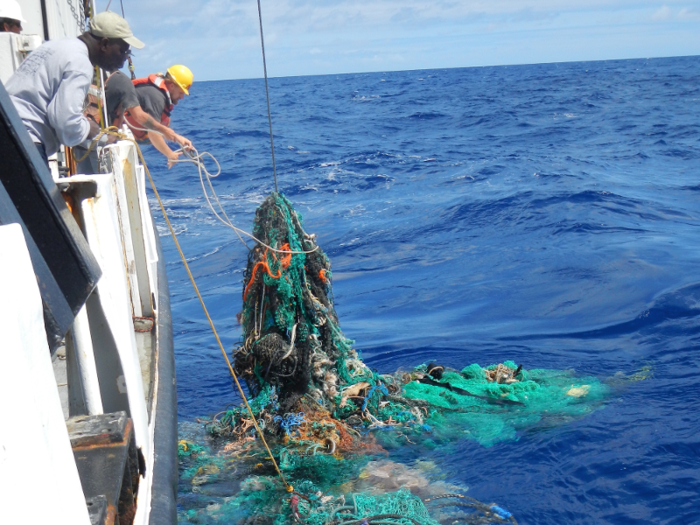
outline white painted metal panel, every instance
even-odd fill
[[[17,69],[28,53],[41,45],[41,38],[37,35],[18,35],[14,33],[2,32],[0,35],[0,81],[4,84]]]
[[[159,259],[157,246],[155,237],[157,234],[150,210],[146,192],[145,171],[141,164],[136,167],[136,180],[137,180],[144,238],[146,253],[145,252],[148,268],[148,273],[151,292],[156,298],[158,295],[158,263]]]
[[[85,235],[90,247],[102,270],[102,276],[93,295],[98,299],[109,332],[118,352],[123,373],[123,382],[127,392],[130,415],[133,420],[137,445],[143,448],[144,457],[150,455],[152,445],[148,438],[148,418],[141,372],[134,332],[131,303],[124,262],[124,255],[115,195],[116,186],[113,174],[102,174],[98,175],[80,175],[64,179],[67,183],[93,181],[97,186],[96,197],[82,200],[80,206]],[[108,410],[106,401],[103,397],[106,412]]]
[[[40,35],[42,41],[44,33],[40,0],[18,0],[22,13],[22,15],[26,22],[22,24],[23,30],[23,34],[27,34]],[[47,0],[47,2],[53,1],[55,0]]]
[[[138,271],[135,252],[138,239],[135,234],[128,208],[127,188],[125,186],[125,179],[124,168],[128,157],[119,145],[109,146],[109,152],[112,156],[112,162],[115,185],[115,193],[117,210],[124,250],[124,262],[131,299],[132,315],[138,317],[143,316],[142,301],[140,294]],[[136,221],[136,226],[140,227],[140,221]]]
[[[82,0],[45,0],[48,24],[49,38],[54,39],[78,36],[84,32],[84,18],[81,11]],[[40,0],[18,0],[23,17],[26,21],[23,25],[23,34],[31,34],[40,35],[42,40],[44,36],[43,19]]]
[[[144,170],[138,161],[137,149],[129,142],[121,141],[107,148],[112,156],[114,174],[80,175],[61,180],[67,183],[93,181],[97,184],[96,197],[82,200],[80,205],[84,233],[103,271],[103,276],[88,304],[91,328],[97,328],[93,333],[93,340],[109,341],[106,346],[116,346],[127,392],[129,410],[134,422],[137,444],[142,447],[146,464],[146,477],[139,485],[137,510],[134,523],[139,525],[148,523],[152,497],[151,491],[155,458],[153,446],[156,419],[148,417],[144,389],[148,386],[143,383],[132,320],[132,315],[138,315],[140,309],[131,300],[140,300],[146,315],[154,315],[149,308],[152,296],[158,297],[157,280],[158,253],[154,228],[146,194]],[[156,396],[159,378],[155,374],[152,392]],[[101,386],[105,376],[100,373]],[[157,406],[155,397],[152,406]]]
[[[66,337],[66,347],[72,345],[72,352],[66,353],[70,357],[74,355],[79,375],[86,410],[89,415],[98,415],[104,413],[102,402],[100,386],[94,353],[93,339],[90,330],[87,308],[83,306],[75,318],[71,331],[71,337]]]
[[[90,522],[61,407],[45,333],[41,298],[21,227],[17,223],[0,227],[0,331],[2,335],[0,377],[0,444],[0,505],[3,523],[27,523],[49,519],[53,523],[64,525],[86,525]]]
[[[76,37],[84,32],[84,18],[81,11],[81,0],[45,0],[49,30],[49,39],[53,40],[61,38]]]
[[[157,257],[155,253],[155,240],[148,235],[152,230],[151,218],[145,193],[142,168],[140,165],[135,146],[131,142],[121,141],[115,145],[110,147],[114,153],[113,164],[116,177],[123,185],[123,196],[125,200],[119,200],[119,210],[121,215],[127,215],[130,226],[130,232],[123,231],[125,238],[129,236],[133,249],[127,258],[130,279],[133,271],[133,280],[129,282],[132,287],[137,286],[140,303],[138,307],[142,313],[134,315],[143,316],[153,316],[153,297],[158,293],[153,285],[155,278],[151,270],[157,270]],[[138,306],[134,303],[134,312]],[[132,298],[137,296],[132,292]],[[156,265],[152,265],[154,258]],[[144,202],[146,206],[144,211]]]

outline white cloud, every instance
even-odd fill
[[[677,11],[664,4],[663,6],[654,12],[651,18],[657,22],[667,22],[673,20],[679,20],[696,21],[700,20],[700,7],[683,7]]]
[[[670,19],[672,15],[671,10],[667,5],[664,5],[656,11],[652,16],[652,20],[657,21],[665,21]]]
[[[696,8],[683,8],[679,11],[678,18],[682,20],[700,20],[700,8],[694,7]]]

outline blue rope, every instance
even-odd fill
[[[297,414],[286,414],[283,418],[283,416],[276,415],[273,419],[273,421],[279,423],[281,428],[284,430],[287,435],[291,437],[291,431],[292,427],[299,426],[307,421],[305,419],[305,415],[302,411]]]
[[[362,407],[362,412],[364,412],[371,397],[376,390],[379,390],[385,394],[383,395],[388,395],[389,393],[386,387],[385,386],[380,384],[375,386],[371,388],[364,400]]]

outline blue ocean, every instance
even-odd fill
[[[432,361],[460,369],[475,362],[484,365],[511,360],[530,368],[573,369],[575,373],[600,378],[635,377],[590,415],[487,447],[470,440],[430,452],[442,479],[470,487],[467,495],[505,507],[523,524],[700,524],[700,76],[700,57],[672,58],[277,78],[269,81],[279,189],[303,216],[304,225],[331,259],[336,310],[343,330],[369,365],[384,373]],[[237,226],[250,232],[256,208],[274,188],[264,80],[195,82],[190,95],[173,112],[173,128],[219,159],[223,172],[213,183],[228,215]],[[150,147],[145,155],[212,317],[229,353],[240,341],[239,313],[248,250],[208,210],[195,167],[185,163],[168,170],[162,157]],[[239,401],[225,363],[159,212],[153,207],[163,243],[172,297],[180,425],[193,424]]]

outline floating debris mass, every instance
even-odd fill
[[[602,404],[609,388],[594,377],[577,377],[570,371],[526,369],[510,360],[484,367],[474,363],[458,371],[434,362],[384,375],[368,367],[341,330],[333,299],[331,263],[312,236],[304,231],[302,218],[282,194],[272,193],[257,209],[253,233],[261,242],[249,254],[243,293],[243,308],[239,316],[243,331],[243,342],[233,353],[235,371],[245,382],[251,395],[250,406],[285,476],[295,488],[291,495],[278,480],[256,435],[252,419],[244,407],[231,407],[205,423],[213,444],[209,450],[184,440],[180,444],[182,479],[192,486],[181,518],[192,523],[257,523],[325,525],[436,525],[440,523],[515,523],[515,517],[496,504],[483,504],[458,492],[466,489],[431,483],[405,466],[376,458],[402,446],[432,448],[461,439],[473,439],[485,446],[517,438],[519,432],[553,425],[584,416]],[[213,506],[205,506],[194,496],[208,494],[206,487],[223,478],[240,480],[236,494]],[[392,483],[377,482],[391,477]]]

